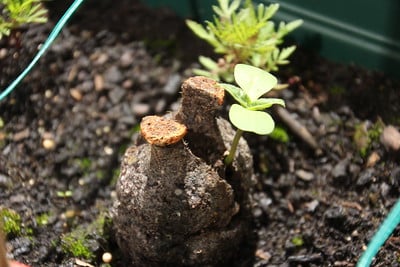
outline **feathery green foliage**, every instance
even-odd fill
[[[215,52],[224,55],[218,62],[206,57],[200,57],[199,60],[206,70],[195,70],[196,74],[210,77],[219,80],[223,80],[229,82],[233,82],[233,69],[236,64],[241,63],[252,65],[263,69],[267,71],[273,71],[277,70],[279,65],[284,65],[289,63],[288,58],[295,50],[295,46],[286,47],[281,49],[279,45],[283,43],[283,37],[298,27],[302,24],[302,20],[296,20],[288,23],[280,22],[276,29],[275,23],[270,20],[279,8],[279,4],[272,4],[268,6],[261,4],[254,6],[251,0],[246,0],[242,6],[240,0],[218,0],[219,6],[213,6],[214,16],[214,22],[206,21],[205,27],[199,23],[189,20],[186,21],[188,26],[197,36],[206,41],[214,47]]]
[[[10,35],[11,31],[25,24],[34,23],[45,23],[47,20],[47,11],[42,4],[42,0],[1,0],[0,6],[2,9],[0,19],[0,39],[4,36]]]

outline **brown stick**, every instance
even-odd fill
[[[6,253],[5,242],[4,235],[1,229],[2,229],[2,225],[0,223],[0,266],[8,267],[9,266],[7,260]]]
[[[295,120],[292,116],[287,110],[282,107],[276,105],[275,110],[275,111],[279,118],[299,137],[312,148],[316,151],[317,154],[321,153],[321,150],[317,142],[307,129],[302,124]]]

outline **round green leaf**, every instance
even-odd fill
[[[237,64],[234,69],[234,75],[236,83],[244,90],[249,97],[251,101],[255,101],[264,94],[271,90],[277,83],[276,77],[269,73],[259,68],[244,64]]]
[[[240,129],[244,131],[253,132],[260,135],[264,135],[268,134],[272,132],[275,126],[274,120],[272,118],[268,113],[260,111],[248,110],[237,104],[233,104],[230,109],[229,114],[229,118],[233,125]]]

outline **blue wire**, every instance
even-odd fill
[[[369,243],[367,249],[363,254],[357,263],[357,267],[369,267],[373,259],[376,255],[379,249],[385,242],[394,230],[400,223],[400,199],[398,199],[395,205],[392,209],[375,234]]]
[[[67,22],[72,15],[77,9],[84,0],[75,0],[68,9],[55,26],[54,28],[45,42],[36,55],[22,73],[0,94],[0,101],[5,98],[8,94],[12,92],[15,88],[31,70],[40,58],[53,42]]]

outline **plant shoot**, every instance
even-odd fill
[[[229,118],[233,125],[238,128],[229,153],[225,160],[225,165],[230,165],[233,160],[240,137],[244,131],[251,132],[261,135],[266,135],[271,133],[275,126],[273,118],[267,113],[263,111],[275,104],[285,106],[283,99],[273,98],[263,98],[262,96],[274,88],[277,84],[277,80],[275,76],[259,68],[243,64],[237,64],[234,69],[234,78],[239,87],[229,84],[223,83],[219,84],[239,103],[232,105],[229,111]]]

